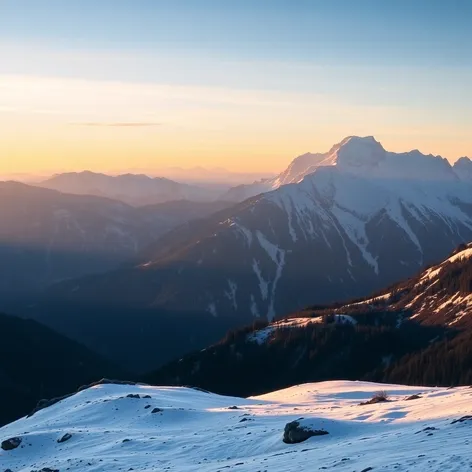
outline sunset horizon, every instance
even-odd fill
[[[452,163],[462,156],[472,156],[472,94],[467,84],[472,81],[472,67],[468,53],[472,40],[465,21],[466,13],[433,4],[425,16],[420,4],[389,7],[375,8],[376,2],[365,0],[355,7],[349,2],[301,2],[291,7],[287,1],[273,1],[270,8],[244,1],[232,5],[208,0],[183,2],[182,8],[164,1],[70,2],[20,0],[2,2],[0,9],[0,106],[0,175],[27,173],[37,174],[86,170],[119,173],[135,167],[153,173],[167,167],[223,167],[233,172],[278,173],[296,156],[308,152],[325,152],[334,144],[349,135],[374,135],[389,151],[402,152],[417,149],[426,154],[442,155]],[[462,6],[470,14],[470,6]]]
[[[7,472],[154,472],[291,472],[297,470],[455,472],[471,471],[472,287],[472,0],[0,0],[0,470]]]

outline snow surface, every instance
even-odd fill
[[[460,180],[468,183],[472,182],[472,161],[466,157],[459,159],[453,167],[447,160],[439,156],[425,155],[417,150],[401,153],[387,152],[380,143],[371,136],[364,137],[350,136],[335,145],[327,153],[306,153],[294,159],[287,168],[275,178],[263,180],[252,184],[235,187],[228,192],[228,199],[242,201],[246,199],[287,185],[300,183],[305,177],[324,167],[337,167],[349,173],[380,178],[416,180],[435,182],[440,181],[456,182]]]
[[[358,471],[401,471],[430,472],[441,471],[462,472],[472,467],[472,421],[453,422],[471,413],[470,409],[472,390],[466,387],[450,389],[397,386],[360,382],[335,381],[302,385],[261,396],[247,399],[220,396],[188,388],[110,385],[97,386],[83,391],[35,414],[0,429],[0,440],[16,437],[22,437],[21,446],[13,451],[0,451],[0,469],[24,472],[46,468],[73,471],[99,472],[110,471],[192,471],[213,472],[231,470],[252,472],[261,471],[281,472],[299,470]],[[283,443],[282,437],[285,424],[301,418],[300,425],[328,431],[329,435],[312,438],[300,444],[290,445]],[[362,406],[358,405],[380,390],[386,390],[390,396],[390,402]],[[64,443],[56,442],[68,432],[72,438]],[[422,398],[407,401],[406,396],[419,393]],[[142,398],[127,398],[127,394],[138,394]],[[154,407],[162,410],[152,414]]]
[[[313,323],[322,323],[322,317],[306,318],[301,317],[299,318],[292,318],[285,320],[277,321],[272,323],[266,327],[255,331],[249,334],[247,338],[248,342],[255,342],[259,344],[263,344],[270,340],[276,329],[283,329],[302,328],[307,326]]]
[[[472,244],[469,244],[467,248],[450,257],[441,263],[425,271],[423,275],[420,280],[421,283],[427,280],[432,280],[436,279],[439,274],[444,267],[449,263],[453,263],[462,260],[472,258]]]
[[[392,296],[392,295],[391,291],[382,295],[377,296],[369,299],[363,300],[359,302],[353,303],[346,305],[346,307],[350,307],[362,305],[372,304],[381,301],[388,302]]]
[[[265,181],[266,188],[261,190],[261,183],[257,184],[252,194],[247,188],[245,192],[254,195],[266,192],[262,198],[277,205],[287,216],[288,231],[294,244],[299,238],[312,239],[319,237],[328,240],[326,233],[334,227],[343,239],[346,235],[352,243],[357,246],[366,262],[378,273],[378,263],[375,255],[371,251],[365,227],[375,218],[383,215],[391,219],[404,233],[417,249],[417,265],[423,265],[423,250],[416,234],[409,221],[416,220],[422,224],[434,218],[442,219],[454,234],[458,222],[472,229],[472,219],[457,205],[457,201],[472,204],[472,192],[469,180],[461,180],[447,160],[438,156],[424,155],[417,150],[399,154],[386,151],[372,136],[363,138],[353,136],[345,139],[335,146],[326,154],[306,154],[294,160],[287,170],[274,180]],[[352,259],[345,240],[346,253],[348,260]],[[324,223],[315,228],[313,222],[319,220]]]
[[[349,242],[356,246],[367,263],[378,273],[378,262],[367,235],[367,227],[382,218],[388,217],[403,233],[405,238],[411,241],[416,249],[416,264],[421,266],[424,262],[421,244],[411,223],[415,220],[422,225],[428,224],[433,218],[442,220],[450,229],[452,234],[456,234],[458,225],[463,225],[472,229],[472,218],[456,202],[472,204],[472,188],[470,183],[462,182],[451,178],[447,168],[444,172],[444,178],[436,180],[426,177],[415,180],[406,176],[390,177],[387,170],[354,167],[355,171],[338,165],[329,167],[320,167],[297,184],[284,186],[276,191],[266,193],[262,198],[268,202],[275,204],[287,215],[288,230],[294,242],[302,235],[305,239],[314,239],[318,237],[328,240],[333,229],[337,231],[343,240],[348,261],[352,261],[352,256],[349,252]],[[313,222],[319,222],[315,230]]]

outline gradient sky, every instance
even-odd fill
[[[102,171],[151,170],[169,166],[217,166],[240,171],[279,171],[296,155],[309,151],[324,151],[347,135],[374,135],[388,150],[403,151],[415,148],[447,157],[452,161],[463,155],[472,156],[472,2],[468,0],[137,0],[0,0],[0,174],[90,169]]]

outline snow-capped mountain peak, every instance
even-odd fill
[[[245,202],[197,229],[198,236],[186,227],[151,250],[142,263],[152,271],[166,271],[163,287],[157,287],[159,304],[175,309],[188,309],[185,300],[198,300],[199,309],[214,316],[265,317],[269,319],[313,303],[327,303],[364,295],[412,275],[426,265],[443,258],[462,242],[472,240],[472,188],[470,183],[459,180],[449,163],[442,158],[413,151],[401,154],[388,152],[373,138],[348,137],[325,155],[304,155],[293,164],[314,162],[311,173],[298,174],[296,182],[265,192],[259,183],[258,192],[264,194]],[[206,277],[196,277],[194,272],[188,271],[188,282],[183,282],[189,261]],[[149,303],[157,299],[154,287],[150,292]],[[107,292],[116,293],[116,289],[108,287],[109,281],[104,281]],[[145,270],[141,277],[152,279]],[[169,298],[167,292],[180,294]],[[172,270],[166,263],[172,259]]]
[[[285,171],[280,174],[275,178],[233,188],[222,198],[229,201],[241,201],[259,194],[280,188],[282,186],[301,182],[305,177],[316,172],[325,167],[336,167],[339,171],[366,177],[395,180],[446,181],[452,182],[460,180],[472,181],[472,161],[467,158],[460,159],[453,168],[448,161],[440,156],[426,155],[417,150],[401,153],[396,153],[385,150],[381,143],[372,136],[361,137],[357,136],[350,136],[335,144],[327,153],[306,153],[294,159]]]
[[[329,153],[327,161],[344,169],[368,169],[375,166],[379,166],[381,162],[385,160],[387,153],[380,143],[372,136],[366,137],[351,136],[346,138],[338,144],[333,147]]]

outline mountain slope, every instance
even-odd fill
[[[104,377],[116,378],[125,375],[123,371],[79,344],[58,334],[34,321],[21,319],[16,317],[0,314],[0,426],[30,412],[39,400],[63,395],[83,385]]]
[[[131,205],[138,206],[161,203],[169,201],[183,200],[200,201],[208,201],[216,198],[219,194],[213,190],[176,182],[165,178],[153,178],[145,175],[129,174],[114,176],[86,171],[78,173],[69,173],[59,174],[38,184],[39,186],[72,194],[101,196],[119,200]]]
[[[414,152],[403,155],[388,153],[373,138],[350,138],[337,145],[330,157],[332,165],[320,167],[297,184],[284,185],[277,190],[253,198],[198,223],[180,228],[165,236],[141,255],[141,265],[96,278],[58,287],[53,296],[80,301],[84,297],[106,303],[108,293],[116,294],[114,301],[139,300],[139,305],[177,310],[195,309],[208,312],[214,316],[237,317],[236,325],[257,318],[272,318],[313,303],[325,303],[361,296],[412,275],[426,265],[443,258],[460,243],[472,239],[472,185],[459,180],[446,160]],[[135,292],[128,280],[134,280],[140,287],[139,298]],[[78,294],[72,291],[79,286]]]
[[[2,222],[0,229],[0,253],[2,258],[0,289],[3,293],[13,293],[17,291],[36,290],[59,280],[78,276],[88,273],[110,269],[132,256],[153,241],[153,236],[149,228],[133,208],[119,202],[97,197],[71,195],[11,182],[2,182],[0,186],[0,218]]]
[[[304,385],[249,399],[220,396],[187,388],[110,385],[103,385],[85,390],[33,416],[0,429],[0,441],[16,438],[21,442],[17,449],[0,452],[1,466],[15,471],[46,470],[94,471],[131,470],[145,472],[156,470],[196,470],[204,472],[227,470],[287,472],[296,468],[303,470],[323,469],[340,471],[413,470],[421,472],[449,471],[461,472],[470,467],[470,390],[466,388],[447,389],[383,385],[360,382],[326,382]],[[290,429],[324,430],[325,434],[312,437],[299,444],[283,443],[285,426],[294,421]],[[371,405],[359,406],[381,389],[387,390],[391,401]],[[415,401],[406,400],[413,395],[420,395]],[[68,438],[64,443],[57,442],[64,436]]]
[[[0,258],[2,262],[0,269],[0,292],[4,298],[36,291],[58,281],[96,272],[109,270],[133,257],[167,231],[190,220],[208,215],[229,205],[223,202],[213,203],[176,202],[139,208],[135,208],[120,202],[100,197],[72,195],[12,182],[0,182]]]
[[[441,260],[462,242],[472,240],[472,185],[459,179],[447,161],[439,157],[425,156],[416,151],[405,154],[388,153],[374,138],[348,138],[333,148],[328,165],[320,166],[301,181],[253,198],[201,220],[190,222],[166,234],[139,254],[134,265],[129,264],[111,272],[69,281],[53,286],[31,310],[26,307],[19,310],[107,355],[116,360],[130,362],[131,358],[123,359],[119,343],[110,337],[108,317],[119,312],[120,328],[115,323],[113,330],[134,334],[134,367],[159,365],[185,353],[217,341],[228,329],[246,325],[260,319],[273,319],[313,304],[330,303],[364,296],[411,276],[427,265]],[[139,342],[140,323],[159,333],[161,342]]]
[[[440,325],[462,329],[472,329],[472,243],[462,245],[448,258],[441,263],[433,266],[412,279],[396,285],[391,289],[373,298],[342,307],[337,312],[343,311],[348,313],[371,308],[375,310],[381,309],[396,312],[404,311],[409,313],[409,318],[428,325]]]
[[[261,322],[229,334],[220,342],[169,364],[146,377],[145,381],[175,385],[188,384],[225,394],[250,395],[305,382],[332,379],[356,379],[431,385],[466,385],[472,382],[472,244],[459,247],[451,257],[414,277],[366,299],[324,307],[314,307],[273,323]]]
[[[241,202],[256,195],[280,188],[278,187],[292,183],[297,183],[302,180],[304,176],[315,170],[317,166],[321,165],[326,157],[324,154],[317,154],[307,153],[294,159],[287,169],[278,175],[272,178],[259,180],[251,184],[244,184],[233,187],[220,198],[228,201]]]
[[[147,205],[137,208],[137,213],[147,221],[151,225],[153,233],[156,239],[161,235],[169,231],[190,221],[207,218],[211,215],[227,209],[233,206],[233,203],[220,200],[211,202],[196,202],[188,200],[179,200],[161,203],[153,205]]]

